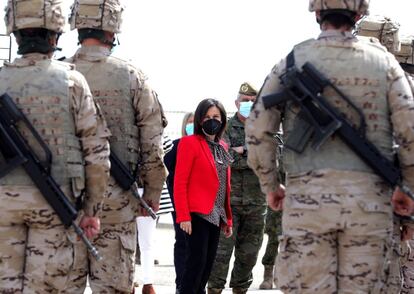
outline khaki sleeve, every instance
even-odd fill
[[[278,172],[276,156],[277,154],[278,142],[275,137],[280,125],[281,117],[280,111],[275,107],[264,109],[262,97],[271,94],[275,93],[281,90],[281,86],[279,80],[279,75],[284,71],[286,62],[283,59],[279,64],[274,67],[272,71],[267,77],[264,83],[257,99],[247,120],[245,129],[246,133],[246,144],[248,151],[248,164],[254,171],[258,177],[260,182],[262,191],[265,193],[275,191],[278,185]]]
[[[134,71],[134,75],[131,76],[131,87],[133,95],[133,101],[136,113],[136,122],[139,132],[139,140],[140,154],[139,171],[138,175],[142,181],[144,186],[144,199],[152,203],[159,203],[160,198],[163,185],[166,178],[166,170],[163,163],[162,135],[164,127],[164,116],[160,102],[158,100],[157,95],[150,87],[145,76],[140,72]]]
[[[74,117],[76,131],[76,135],[80,138],[85,165],[86,193],[83,206],[85,213],[89,216],[97,216],[101,209],[108,181],[110,168],[109,153],[110,152],[108,139],[110,135],[110,132],[101,113],[99,108],[94,101],[86,81],[83,76],[75,72],[72,78],[73,84],[70,88],[70,92]]]
[[[398,156],[402,175],[403,183],[414,192],[414,108],[413,93],[406,76],[396,60],[390,59],[391,67],[388,73],[388,101],[390,109],[394,135],[395,140],[398,146]]]

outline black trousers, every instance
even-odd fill
[[[175,282],[176,284],[176,289],[180,289],[180,286],[185,267],[186,249],[186,233],[181,229],[179,224],[176,223],[176,213],[172,211],[172,216],[173,220],[175,233],[174,254],[174,264],[176,276]]]
[[[220,228],[212,224],[195,214],[191,214],[192,218],[192,234],[190,235],[186,234],[186,251],[185,267],[181,282],[179,294],[204,294],[205,290],[216,254],[220,235]]]

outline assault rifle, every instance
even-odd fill
[[[78,211],[62,191],[54,179],[50,174],[51,170],[52,155],[48,147],[26,117],[16,105],[8,94],[4,94],[0,96],[0,150],[7,164],[0,167],[0,179],[17,167],[22,166],[41,193],[45,199],[54,210],[66,228],[72,226],[75,232],[83,241],[92,255],[98,260],[102,259],[98,251],[87,238],[81,228],[74,222],[78,215]],[[42,162],[38,156],[28,144],[17,127],[17,122],[22,122],[42,149],[46,157],[46,162]]]
[[[389,160],[382,155],[375,145],[370,142],[365,136],[366,121],[362,112],[351,100],[316,69],[311,63],[307,62],[302,66],[302,72],[295,67],[291,56],[290,62],[288,57],[288,64],[286,73],[280,77],[281,82],[285,87],[283,91],[263,97],[263,104],[266,109],[276,105],[282,104],[291,101],[300,107],[300,111],[294,123],[294,130],[287,140],[284,146],[298,153],[302,152],[309,141],[313,141],[312,146],[316,151],[333,134],[337,135],[369,166],[384,180],[393,187],[397,186],[406,194],[414,200],[414,195],[406,186],[402,185],[400,170]],[[351,124],[338,110],[329,103],[322,93],[326,87],[332,88],[339,96],[342,99],[351,106],[360,117],[359,125],[359,129],[354,129]]]
[[[140,194],[139,192],[137,183],[134,176],[130,173],[128,169],[111,149],[110,155],[110,159],[111,165],[110,172],[113,177],[121,188],[126,191],[130,190],[135,198],[139,201],[140,205],[146,210],[151,217],[155,220],[157,217],[156,213],[153,210],[146,202]]]

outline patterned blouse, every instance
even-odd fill
[[[201,217],[211,223],[217,226],[220,226],[220,221],[227,223],[227,219],[225,209],[226,192],[227,174],[227,169],[233,160],[229,154],[224,148],[223,146],[216,142],[206,140],[213,155],[218,176],[219,180],[219,187],[215,201],[213,210],[208,214],[197,214]]]

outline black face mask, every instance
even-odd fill
[[[205,121],[204,121],[202,125],[202,128],[205,134],[210,135],[216,135],[220,130],[222,123],[219,121],[215,119],[209,119]]]

